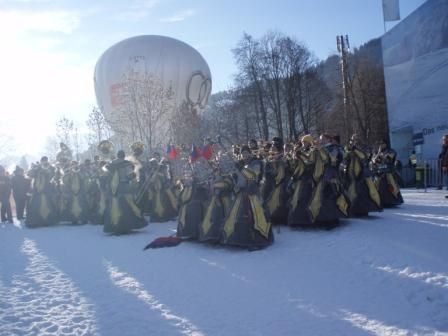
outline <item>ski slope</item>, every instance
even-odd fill
[[[0,335],[132,335],[349,335],[448,335],[448,200],[443,197],[447,192],[435,191],[403,190],[405,204],[398,208],[388,209],[364,219],[346,219],[339,228],[330,231],[314,230],[292,230],[286,227],[275,228],[275,244],[263,250],[251,252],[185,241],[176,247],[142,251],[143,246],[157,237],[171,235],[176,230],[176,222],[151,224],[141,231],[126,236],[106,236],[97,225],[68,226],[28,229],[17,223],[0,225]]]

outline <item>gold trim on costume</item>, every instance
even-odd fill
[[[79,200],[77,196],[76,195],[73,199],[71,210],[71,213],[76,217],[74,218],[79,218],[79,217],[82,212],[82,208],[81,208]]]
[[[124,197],[128,204],[131,209],[136,217],[141,218],[142,218],[142,213],[139,207],[136,205],[132,194],[125,194]]]
[[[280,197],[281,185],[277,185],[271,194],[267,202],[267,205],[270,216],[276,209],[278,209],[280,205]]]
[[[215,195],[214,194],[209,205],[207,209],[206,215],[204,217],[202,224],[203,234],[206,235],[209,231],[212,225],[211,219],[213,210],[215,205],[216,199],[217,201],[217,196]]]
[[[300,192],[301,186],[302,181],[298,180],[300,181],[296,181],[294,187],[294,192],[293,196],[291,200],[291,206],[294,211],[297,208],[299,199]]]
[[[110,185],[111,186],[111,190],[113,195],[116,195],[119,184],[119,174],[117,170],[115,170],[112,177]]]
[[[233,233],[235,229],[235,225],[237,217],[242,201],[242,194],[238,194],[236,198],[231,211],[228,217],[225,222],[223,229],[223,231],[225,234],[225,241],[229,240],[228,239]]]
[[[177,199],[173,192],[170,188],[167,188],[166,191],[166,193],[173,209],[177,210],[178,208],[178,204]]]
[[[119,221],[121,217],[121,210],[119,204],[118,198],[115,196],[113,196],[111,202],[111,207],[110,211],[111,219],[111,224],[115,226],[118,225]]]
[[[254,219],[254,228],[267,239],[269,238],[269,234],[271,225],[266,219],[261,203],[256,195],[248,195],[249,198],[253,215]]]
[[[280,184],[284,178],[285,176],[285,166],[281,163],[283,162],[278,162],[276,165],[277,171],[276,178],[275,176],[275,181],[276,185]]]
[[[366,182],[368,187],[370,198],[375,202],[378,207],[381,207],[381,203],[380,196],[377,189],[376,189],[375,185],[372,180],[371,177],[367,177],[366,180]]]
[[[324,184],[320,181],[316,187],[313,194],[312,199],[308,208],[310,210],[312,222],[315,222],[318,215],[319,215],[322,203],[321,200],[322,188],[322,184]]]
[[[390,184],[393,188],[393,189],[392,193],[395,198],[398,198],[399,189],[395,181],[395,179],[391,173],[387,173],[386,176],[388,184]]]
[[[345,216],[348,216],[348,204],[344,196],[345,195],[340,194],[336,201],[338,208]]]
[[[41,200],[39,212],[44,220],[47,220],[50,213],[51,212],[49,207],[48,204],[47,198],[45,194],[42,194],[41,196]]]

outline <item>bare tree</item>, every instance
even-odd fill
[[[169,88],[165,88],[161,80],[154,75],[147,73],[138,76],[130,70],[124,79],[124,84],[121,99],[124,103],[116,110],[114,114],[107,116],[107,121],[110,125],[115,135],[121,139],[122,145],[128,145],[136,141],[140,141],[144,142],[150,151],[166,140],[166,136],[169,131],[169,122],[175,110],[174,96],[173,91]]]
[[[59,141],[59,142],[63,142],[65,144],[69,147],[71,146],[74,132],[74,121],[70,120],[64,116],[64,117],[60,118],[56,123],[56,136]]]
[[[273,112],[277,133],[282,139],[284,135],[283,129],[284,125],[283,124],[282,107],[284,102],[284,97],[282,94],[282,82],[284,78],[285,63],[285,59],[282,54],[282,41],[284,37],[281,33],[275,32],[268,32],[261,40],[262,77],[266,87],[265,94],[267,98],[268,105]]]
[[[16,146],[15,145],[14,140],[11,136],[4,134],[0,134],[0,164],[6,166],[10,165],[13,161],[13,155],[12,155]]]
[[[102,111],[98,107],[93,107],[89,114],[88,119],[86,123],[90,131],[92,132],[91,139],[89,139],[89,144],[97,145],[103,140],[111,138],[111,129]]]
[[[238,43],[236,48],[232,50],[240,73],[237,76],[237,80],[240,84],[240,86],[249,87],[253,90],[258,117],[256,118],[261,122],[261,126],[263,137],[265,140],[269,139],[269,128],[265,98],[265,91],[263,87],[262,70],[261,66],[262,58],[260,43],[253,39],[254,38],[245,32]]]
[[[56,160],[56,156],[60,149],[59,145],[59,141],[58,137],[52,136],[48,136],[46,140],[44,148],[45,154],[49,159],[53,161]]]

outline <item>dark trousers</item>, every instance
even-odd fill
[[[24,219],[24,213],[26,202],[26,196],[24,197],[14,197],[15,202],[16,206],[16,211],[17,219],[21,220]]]
[[[1,199],[1,221],[4,222],[8,221],[11,222],[13,221],[11,208],[9,200],[9,198],[7,199]]]

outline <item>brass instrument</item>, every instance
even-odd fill
[[[237,170],[236,164],[231,154],[225,151],[219,151],[217,157],[218,165],[220,169],[220,171],[224,174],[229,175],[233,173]]]
[[[143,154],[145,145],[144,144],[143,142],[139,141],[132,143],[130,147],[130,148],[132,151],[134,156],[137,157],[138,157]]]
[[[114,145],[113,144],[110,140],[103,140],[98,144],[97,148],[102,155],[106,158],[109,158],[112,154]]]
[[[195,180],[199,183],[204,183],[208,181],[209,179],[213,177],[213,169],[212,167],[207,160],[202,157],[199,157],[195,162],[191,163],[191,166]]]
[[[232,152],[231,152],[221,143],[220,138],[219,141],[214,144],[218,147],[216,151],[216,162],[222,174],[229,175],[233,173],[237,170],[236,161],[235,163],[234,147],[232,148]]]
[[[182,182],[184,186],[191,186],[193,183],[194,175],[192,167],[189,161],[185,158],[186,159],[182,159],[181,163],[182,171]]]

